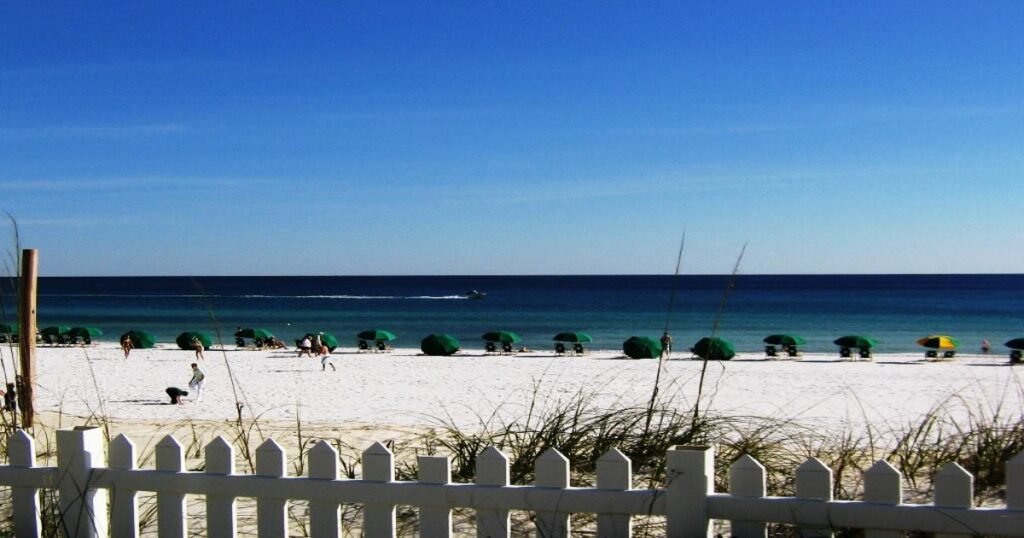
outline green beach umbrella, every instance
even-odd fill
[[[871,348],[879,343],[877,340],[866,336],[858,335],[848,335],[836,339],[833,343],[841,347],[862,349],[862,350]]]
[[[522,339],[517,333],[509,331],[491,331],[482,335],[482,339],[489,342],[499,342],[505,344],[519,343]]]
[[[623,342],[623,352],[629,357],[633,359],[651,359],[660,357],[663,349],[661,342],[655,338],[634,336]]]
[[[426,355],[441,356],[449,356],[460,350],[460,342],[453,336],[446,334],[432,334],[421,340],[421,349]]]
[[[1024,338],[1016,338],[1005,342],[1005,346],[1012,349],[1020,350],[1024,350]]]
[[[55,336],[59,337],[67,333],[71,328],[68,326],[49,326],[44,328],[40,331],[40,335],[45,336]]]
[[[316,332],[312,333],[308,333],[304,336],[312,341],[319,334],[322,343],[327,346],[332,353],[338,346],[338,342],[335,336],[329,333],[325,332]]]
[[[563,332],[554,336],[553,340],[559,342],[584,343],[588,343],[593,341],[591,336],[585,332]]]
[[[954,349],[961,345],[959,341],[951,337],[943,335],[929,335],[916,341],[917,344],[927,348],[936,349]]]
[[[258,339],[266,340],[274,337],[274,335],[268,330],[261,328],[245,328],[235,332],[234,337]]]
[[[806,340],[800,336],[787,334],[774,334],[766,337],[762,340],[765,344],[787,346],[802,345],[806,344]]]
[[[372,329],[363,331],[357,334],[357,338],[361,340],[386,341],[392,341],[398,337],[391,331],[379,329]]]
[[[736,354],[732,343],[720,337],[703,337],[693,346],[693,353],[702,359],[709,360],[728,360],[734,357]]]
[[[89,327],[77,326],[79,327],[74,327],[67,331],[67,335],[74,337],[84,338],[88,337],[89,339],[104,335],[101,329],[94,327]]]
[[[123,341],[126,337],[130,338],[133,347],[137,349],[145,349],[152,348],[156,345],[156,340],[154,336],[146,331],[136,330],[130,330],[119,337],[119,341]]]
[[[182,350],[192,350],[191,341],[193,337],[198,338],[203,345],[203,347],[208,349],[212,346],[213,340],[212,336],[208,333],[196,331],[187,331],[178,335],[176,339],[176,343]]]

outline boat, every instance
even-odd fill
[[[486,297],[486,292],[481,292],[477,290],[472,290],[466,293],[466,299],[482,299]]]

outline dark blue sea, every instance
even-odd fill
[[[982,339],[990,340],[998,352],[1006,340],[1024,336],[1024,275],[831,275],[645,276],[450,276],[327,277],[45,277],[38,280],[38,325],[96,326],[105,331],[101,340],[115,341],[127,329],[144,329],[166,343],[186,329],[218,332],[231,344],[236,327],[264,327],[288,342],[309,331],[327,331],[337,336],[344,346],[354,345],[357,331],[380,327],[397,333],[396,347],[417,347],[424,336],[437,332],[453,334],[468,348],[480,346],[480,334],[492,330],[512,330],[523,336],[525,345],[539,349],[551,348],[553,334],[564,331],[586,331],[594,337],[594,349],[621,349],[621,342],[632,335],[659,336],[667,323],[678,347],[687,346],[714,330],[744,352],[762,349],[762,337],[774,333],[796,333],[809,341],[805,351],[834,352],[833,339],[846,334],[863,334],[879,339],[878,353],[919,351],[914,340],[929,334],[947,334],[962,340],[964,352],[977,350]],[[14,323],[13,281],[0,283],[5,321]],[[480,301],[464,298],[469,289],[487,292]]]

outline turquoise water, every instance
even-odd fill
[[[148,330],[167,343],[184,330],[220,331],[224,341],[234,343],[231,335],[238,326],[267,328],[288,342],[311,330],[335,333],[344,346],[354,345],[356,332],[370,328],[385,328],[398,334],[397,347],[417,347],[424,336],[437,332],[453,334],[468,348],[479,346],[481,333],[498,329],[518,332],[530,348],[549,348],[555,332],[583,330],[594,336],[593,348],[618,349],[629,335],[659,336],[667,321],[678,347],[687,347],[718,325],[718,334],[734,342],[738,351],[760,351],[764,335],[783,332],[799,334],[808,340],[805,351],[834,352],[833,339],[846,334],[866,334],[881,341],[877,352],[917,352],[916,338],[937,332],[960,338],[966,351],[977,350],[982,339],[989,339],[998,353],[1007,339],[1024,336],[1024,275],[785,275],[693,276],[615,276],[432,276],[410,277],[195,277],[43,278],[39,279],[38,325],[93,325],[105,331],[101,340],[113,340],[130,328]],[[1,283],[5,319],[14,321],[13,282]],[[465,292],[475,289],[487,292],[485,300],[465,299]],[[669,314],[669,300],[675,283],[679,289]]]

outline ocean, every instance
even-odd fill
[[[833,339],[846,334],[864,334],[879,340],[878,353],[919,352],[915,340],[929,334],[948,334],[962,341],[962,351],[977,352],[983,339],[991,340],[995,352],[1002,353],[1005,340],[1024,336],[1024,275],[772,275],[702,276],[641,275],[541,276],[140,277],[42,277],[38,284],[38,325],[96,326],[105,331],[100,340],[114,341],[129,328],[151,331],[160,342],[172,342],[181,331],[201,330],[219,334],[230,345],[237,327],[262,327],[290,343],[308,331],[332,332],[346,348],[354,345],[357,331],[379,327],[397,333],[396,347],[418,347],[421,339],[431,333],[447,333],[457,337],[465,349],[482,348],[481,334],[495,329],[519,332],[530,349],[550,349],[555,332],[586,331],[594,338],[593,349],[618,349],[630,335],[659,337],[667,322],[678,350],[715,331],[742,352],[761,350],[763,337],[775,333],[797,334],[807,339],[806,352],[834,352]],[[0,284],[5,322],[14,323],[14,284],[9,278]],[[469,290],[486,292],[483,300],[466,299]]]

